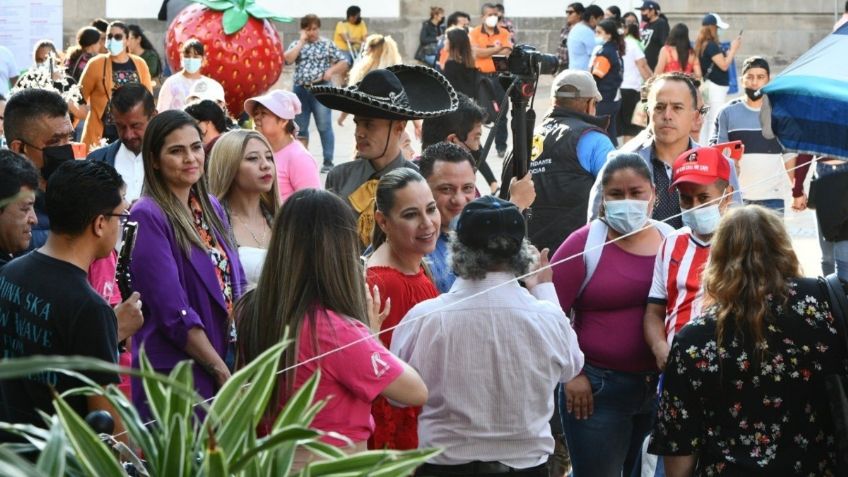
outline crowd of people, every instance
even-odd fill
[[[154,370],[167,374],[181,361],[190,360],[197,394],[208,400],[235,373],[288,334],[297,343],[284,352],[271,402],[258,428],[266,434],[289,397],[320,369],[316,400],[329,399],[312,424],[328,443],[351,453],[367,449],[441,448],[415,475],[562,477],[638,475],[835,475],[837,458],[836,429],[822,390],[824,376],[847,372],[831,305],[816,279],[804,278],[782,219],[791,184],[794,211],[807,207],[803,184],[812,157],[790,155],[763,134],[758,115],[772,70],[765,56],[746,57],[740,68],[744,96],[727,102],[729,77],[742,37],[723,47],[716,31],[730,27],[717,13],[707,13],[694,44],[684,23],[671,27],[657,2],[645,0],[638,15],[574,2],[566,7],[560,70],[550,86],[551,108],[534,128],[527,176],[496,179],[481,156],[482,127],[489,123],[499,157],[508,153],[506,119],[496,122],[486,101],[501,101],[493,56],[511,53],[518,33],[500,4],[483,3],[477,27],[469,14],[432,7],[422,26],[414,64],[405,64],[391,35],[369,34],[360,7],[350,6],[329,40],[320,36],[321,18],[311,14],[300,19],[300,35],[281,53],[294,70],[292,90],[275,89],[244,101],[244,118],[230,118],[225,88],[204,69],[207,45],[193,38],[180,45],[181,68],[170,75],[139,26],[98,20],[78,31],[75,44],[63,55],[49,41],[35,44],[33,69],[14,79],[12,93],[0,107],[0,349],[4,358],[38,355],[85,355],[139,367],[143,350]],[[0,422],[42,425],[39,411],[51,412],[53,393],[80,385],[68,375],[49,371],[0,382]],[[138,225],[129,267],[132,290],[126,297],[115,280],[123,229],[129,221]],[[90,374],[96,384],[120,384],[144,419],[152,418],[140,380],[107,373]],[[333,111],[340,127],[352,115],[355,159],[335,165]],[[844,242],[836,242],[822,269],[848,281]],[[69,402],[78,413],[112,409],[103,397],[76,395]],[[820,157],[816,167],[820,177],[845,172],[844,162]],[[306,147],[312,117],[321,140],[321,166]],[[406,127],[410,121],[422,153],[416,153]],[[297,467],[318,458],[298,450]],[[492,190],[477,190],[478,170]]]

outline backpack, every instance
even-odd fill
[[[605,245],[608,232],[608,225],[600,219],[596,219],[591,222],[587,239],[583,252],[583,259],[586,269],[586,273],[577,295],[580,296],[588,284],[597,268],[603,249]],[[649,223],[653,225],[660,233],[663,239],[675,232],[675,229],[666,223],[650,219]]]
[[[499,94],[498,88],[501,86],[495,84],[493,79],[478,73],[477,77],[476,94],[476,100],[478,104],[485,112],[484,121],[486,125],[493,123],[500,111],[500,105],[499,103],[503,96],[503,93]]]

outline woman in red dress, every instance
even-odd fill
[[[384,331],[397,325],[410,309],[419,302],[436,297],[439,293],[423,264],[423,257],[434,251],[440,227],[440,216],[431,191],[427,183],[419,173],[412,169],[400,168],[387,173],[381,178],[377,188],[374,236],[372,242],[374,252],[369,256],[367,264],[367,283],[372,289],[376,287],[385,304],[390,310],[381,326],[380,338],[386,347],[390,347],[392,331]],[[390,405],[384,397],[378,397],[371,409],[377,426],[368,443],[369,449],[414,449],[418,448],[417,419],[420,408],[398,408]]]

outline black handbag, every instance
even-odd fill
[[[841,373],[824,376],[824,382],[834,427],[834,433],[836,448],[836,476],[841,477],[848,477],[848,378],[843,369]],[[840,341],[841,355],[844,359],[848,352],[848,322],[845,317],[848,313],[848,297],[842,283],[834,273],[825,277],[819,277],[819,283],[830,304],[831,311]]]

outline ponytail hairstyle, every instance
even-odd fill
[[[623,35],[618,31],[618,24],[615,20],[608,18],[598,23],[597,27],[602,29],[606,33],[611,35],[611,41],[616,44],[617,50],[622,57],[626,54],[626,46]]]

